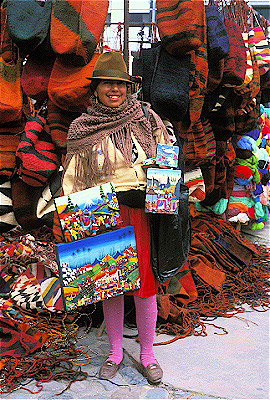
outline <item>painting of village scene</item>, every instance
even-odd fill
[[[58,214],[65,242],[70,242],[82,239],[86,237],[93,236],[105,232],[121,225],[121,221],[118,201],[116,195],[114,186],[112,182],[104,184],[73,193],[68,195],[55,198],[56,209]]]
[[[147,169],[147,185],[146,190],[145,211],[149,213],[155,213],[176,214],[178,213],[179,201],[180,194],[181,174],[180,170],[152,168]]]
[[[59,276],[62,289],[62,295],[66,310],[73,310],[78,307],[93,303],[114,296],[122,294],[127,291],[140,288],[140,281],[134,229],[132,226],[128,226],[93,237],[89,237],[75,242],[67,243],[63,243],[55,245],[59,271]]]

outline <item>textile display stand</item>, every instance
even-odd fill
[[[241,232],[243,225],[255,231],[263,228],[269,220],[270,188],[270,89],[269,22],[243,0],[191,0],[189,11],[182,0],[156,0],[157,20],[155,26],[159,35],[149,48],[142,48],[134,55],[132,67],[139,98],[149,103],[162,119],[168,131],[181,145],[181,161],[185,169],[184,184],[188,192],[188,203],[192,232],[191,245],[186,262],[175,275],[159,285],[157,297],[158,313],[157,332],[172,336],[169,340],[155,345],[167,344],[190,335],[205,336],[209,318],[233,316],[244,311],[247,304],[255,311],[269,310],[269,271],[270,247],[249,242]],[[87,373],[77,369],[74,360],[83,355],[86,364],[91,362],[89,355],[75,346],[78,326],[97,327],[97,338],[105,331],[101,302],[84,306],[71,312],[64,311],[55,248],[60,230],[56,220],[55,198],[60,197],[62,172],[66,153],[68,128],[72,121],[88,108],[89,96],[89,80],[97,58],[104,50],[100,44],[108,10],[108,0],[76,0],[76,10],[72,0],[47,1],[45,7],[35,0],[28,0],[32,11],[17,8],[17,0],[1,1],[0,89],[0,282],[1,286],[0,301],[1,393],[7,393],[24,386],[29,378],[36,379],[37,392],[42,390],[41,382],[68,378],[69,383],[64,391],[75,381],[87,379]],[[130,308],[129,318],[134,319]]]

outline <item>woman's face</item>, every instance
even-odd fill
[[[127,91],[126,82],[122,81],[110,80],[102,80],[98,85],[94,93],[98,98],[100,102],[102,102],[105,106],[112,107],[117,107],[121,105],[125,100],[126,99]]]

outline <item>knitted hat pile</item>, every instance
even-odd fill
[[[217,215],[221,215],[226,211],[228,203],[228,199],[221,198],[216,204],[215,204],[211,206],[203,206],[199,203],[195,203],[195,207],[197,211],[202,212],[212,212]]]
[[[255,129],[249,132],[245,133],[245,136],[248,136],[252,138],[256,141],[259,137],[260,135],[260,131],[259,129]]]
[[[266,117],[264,120],[264,124],[262,130],[262,132],[263,134],[267,134],[269,139],[270,139],[270,118]]]
[[[252,170],[252,174],[253,176],[252,178],[254,183],[259,183],[261,179],[261,175],[258,170],[258,160],[256,156],[254,155],[248,159],[244,160],[236,158],[236,164],[239,165],[245,166]],[[245,177],[247,177],[246,175]]]
[[[246,186],[250,184],[252,180],[252,176],[250,179],[246,178],[239,178],[235,177],[235,182],[240,185]]]
[[[261,182],[260,182],[256,184],[256,188],[255,190],[252,194],[252,195],[254,198],[258,196],[260,196],[261,193],[263,193],[263,190]]]
[[[252,180],[253,172],[249,167],[242,165],[237,165],[235,168],[235,177],[237,178],[246,179],[250,180],[251,178]]]
[[[243,136],[237,143],[237,147],[243,149],[250,150],[252,152],[256,152],[257,148],[256,141],[252,138],[247,136]]]

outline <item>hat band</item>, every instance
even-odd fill
[[[122,72],[117,70],[94,70],[92,74],[92,78],[98,78],[102,79],[102,77],[107,78],[111,77],[112,78],[117,78],[130,80],[130,76],[126,72]]]

